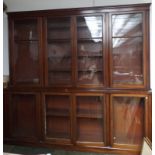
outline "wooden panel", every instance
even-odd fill
[[[10,133],[9,132],[10,128],[9,123],[9,91],[6,89],[4,89],[3,92],[3,136],[4,140],[8,138],[9,136],[10,138]]]
[[[38,101],[35,94],[29,94],[23,93],[25,94],[16,93],[18,94],[12,94],[11,97],[10,107],[11,113],[11,134],[13,137],[20,138],[29,138],[36,139],[38,136],[38,127],[37,120],[39,119],[38,115],[37,106],[39,107],[39,103],[37,103]]]

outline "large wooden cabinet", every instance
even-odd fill
[[[4,131],[7,127],[4,139],[5,143],[39,146],[56,147],[73,150],[101,152],[123,154],[134,154],[138,155],[140,153],[143,137],[147,137],[151,139],[151,100],[149,62],[149,8],[150,4],[141,4],[139,5],[100,7],[75,9],[53,10],[8,13],[9,17],[10,60],[10,84],[4,101],[5,119]]]

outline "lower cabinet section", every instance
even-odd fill
[[[88,143],[94,145],[99,145],[104,144],[104,126],[105,128],[104,121],[105,115],[104,111],[105,107],[104,109],[105,104],[104,99],[105,98],[103,94],[75,94],[75,108],[76,130],[76,142],[80,144],[81,143],[88,145],[86,144]]]
[[[9,103],[9,107],[10,111],[9,115],[10,127],[10,135],[11,137],[16,139],[20,139],[23,141],[37,141],[39,138],[39,132],[40,126],[39,128],[40,121],[39,123],[40,113],[40,109],[39,111],[40,105],[40,98],[39,94],[35,93],[22,93],[16,92],[18,93],[12,93],[10,94]]]
[[[143,138],[144,134],[145,114],[145,100],[146,96],[134,96],[124,95],[126,96],[113,95],[112,98],[111,108],[112,112],[112,120],[113,138],[113,142],[116,144],[138,145],[141,145]]]
[[[58,140],[60,142],[66,140],[66,141],[71,139],[71,105],[71,95],[67,94],[55,94],[49,93],[51,94],[45,93],[43,96],[43,100],[44,118],[44,130],[45,140],[48,140],[52,142],[52,140],[54,141]]]
[[[139,154],[142,144],[143,138],[150,136],[148,121],[149,116],[148,105],[150,106],[151,96],[147,94],[135,95],[137,94],[128,94],[88,93],[52,93],[46,92],[42,93],[20,92],[16,92],[12,93],[9,93],[9,100],[5,98],[4,103],[5,111],[10,113],[4,115],[5,119],[4,120],[9,122],[7,126],[9,127],[4,138],[7,142],[22,142],[25,144],[34,144],[34,145],[51,147],[55,146],[70,149],[86,151],[102,152],[124,154]],[[8,138],[10,135],[10,141]]]

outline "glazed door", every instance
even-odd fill
[[[42,81],[42,72],[41,51],[41,46],[40,39],[41,31],[40,33],[41,26],[41,22],[39,18],[27,18],[25,19],[14,19],[16,20],[10,22],[11,34],[10,32],[11,45],[10,43],[11,57],[10,55],[11,61],[11,72],[12,77],[11,81],[13,85],[36,86],[41,85]]]
[[[139,148],[140,151],[140,149],[143,141],[143,137],[146,136],[147,132],[147,104],[148,96],[146,95],[137,95],[131,94],[133,95],[125,94],[114,94],[112,95],[111,96],[111,141],[114,147],[121,147],[121,145],[132,149]]]
[[[75,104],[76,110],[75,112],[76,126],[75,132],[76,130],[76,143],[79,145],[87,145],[98,146],[102,146],[104,145],[106,136],[105,131],[105,119],[106,121],[105,115],[106,117],[105,110],[105,96],[102,95],[104,94],[76,94],[76,106]]]
[[[58,94],[46,93],[43,95],[44,103],[44,109],[45,117],[44,115],[45,122],[44,120],[45,132],[44,130],[45,136],[45,140],[52,143],[52,142],[59,143],[70,143],[71,137],[71,98],[69,94]]]
[[[78,85],[82,86],[103,86],[104,84],[104,60],[103,62],[105,52],[104,41],[105,34],[104,32],[105,28],[104,23],[104,16],[100,15],[95,15],[93,16],[79,16],[76,18],[77,32],[77,80]]]
[[[46,41],[46,85],[51,86],[67,85],[71,85],[73,80],[72,79],[72,42],[71,23],[71,18],[69,17],[62,17],[58,18],[47,18],[45,22],[46,38],[45,37]]]
[[[40,136],[40,131],[41,127],[39,123],[40,123],[40,112],[39,107],[40,109],[40,103],[39,94],[32,93],[26,92],[28,93],[22,92],[17,92],[15,93],[11,93],[10,100],[9,99],[10,121],[10,125],[11,137],[17,140],[29,142],[30,141],[38,141]]]
[[[111,40],[111,53],[110,51],[111,59],[110,57],[111,64],[110,62],[111,68],[111,85],[112,87],[123,88],[141,88],[145,87],[146,82],[147,68],[146,69],[147,63],[146,58],[147,44],[145,40],[146,34],[145,15],[142,12],[122,13],[121,12],[116,14],[111,14],[111,32],[110,36]]]

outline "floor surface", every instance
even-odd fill
[[[54,155],[109,155],[111,154],[95,153],[91,153],[81,152],[69,151],[59,150],[55,150],[43,148],[26,147],[22,146],[6,145],[5,145],[3,147],[3,152],[10,153],[20,154],[27,155],[38,155],[36,154],[40,155],[38,154]]]

